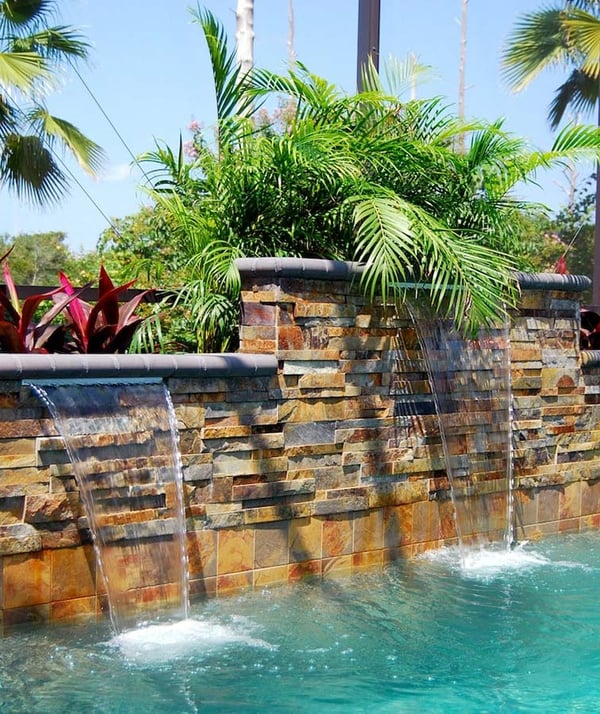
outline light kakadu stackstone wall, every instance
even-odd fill
[[[239,354],[222,356],[147,357],[0,356],[0,596],[4,629],[21,622],[73,619],[102,613],[106,604],[72,468],[50,415],[22,381],[28,376],[95,376],[159,374],[167,380],[177,416],[184,470],[191,597],[222,595],[294,581],[307,576],[342,576],[457,541],[452,502],[440,496],[448,489],[438,427],[415,331],[407,317],[367,300],[356,287],[360,270],[352,264],[294,259],[240,260],[243,283]],[[567,276],[522,276],[521,310],[513,316],[511,335],[518,537],[530,538],[552,533],[600,526],[600,366],[600,354],[588,353],[583,360],[578,345],[580,280]],[[411,383],[412,412],[398,423],[398,380]],[[137,518],[132,505],[123,521]]]

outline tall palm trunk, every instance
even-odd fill
[[[237,59],[242,75],[246,74],[251,71],[254,63],[254,4],[253,0],[238,0],[236,14],[236,31],[237,53]]]
[[[592,305],[596,308],[600,308],[600,162],[596,162],[596,186],[595,209],[594,240],[594,254],[592,280]],[[600,128],[600,97],[597,104],[598,106],[597,123]]]
[[[458,107],[458,118],[463,122],[465,117],[465,86],[466,64],[467,27],[468,0],[462,0],[461,5],[461,21],[460,25],[461,29],[459,72]],[[457,148],[460,153],[464,153],[465,149],[465,134],[461,133],[458,138]]]

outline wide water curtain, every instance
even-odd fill
[[[117,632],[148,618],[149,608],[180,617],[187,617],[187,572],[181,466],[172,403],[166,387],[158,381],[96,383],[85,381],[74,383],[58,381],[30,385],[48,405],[72,461],[77,484],[93,538],[99,574],[107,593],[112,623]]]
[[[432,316],[425,307],[412,308],[413,316],[420,338],[440,425],[440,433],[456,518],[457,533],[462,544],[485,543],[502,540],[509,546],[513,540],[512,487],[512,448],[509,329],[507,325],[480,331],[476,338],[470,339],[457,332],[450,322]]]

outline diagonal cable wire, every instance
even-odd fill
[[[150,186],[151,185],[151,181],[138,159],[134,154],[114,123],[110,118],[100,102],[95,95],[89,86],[85,81],[78,70],[75,65],[71,61],[71,67],[90,96],[126,150],[133,162],[139,169]]]

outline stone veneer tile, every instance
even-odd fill
[[[279,565],[274,567],[262,568],[254,571],[253,576],[253,588],[261,588],[276,585],[288,584],[288,565]]]
[[[189,596],[192,601],[198,599],[216,596],[217,580],[216,576],[211,577],[190,579],[189,584]]]
[[[13,608],[5,609],[3,615],[3,625],[5,634],[9,632],[12,627],[24,624],[40,624],[50,621],[50,604],[43,604],[25,607]]]
[[[576,518],[581,515],[581,490],[582,486],[581,482],[573,482],[575,483],[566,484],[564,488],[560,493],[559,498],[559,518],[562,520]]]
[[[539,490],[537,497],[537,522],[542,523],[558,520],[559,512],[559,490],[555,488],[544,488]]]
[[[437,541],[440,537],[440,519],[437,504],[433,501],[421,501],[413,504],[413,525],[412,534],[414,543]]]
[[[49,602],[51,598],[51,553],[47,551],[42,551],[31,554],[5,556],[3,564],[3,607],[7,609],[22,608],[40,605]]]
[[[305,578],[316,577],[320,577],[322,573],[322,565],[323,561],[319,559],[320,560],[312,560],[294,563],[291,563],[288,567],[288,583],[296,582]]]
[[[273,567],[287,565],[289,561],[289,523],[285,521],[279,521],[277,522],[257,525],[255,531],[255,542],[254,567],[258,569],[264,569]]]
[[[322,538],[322,556],[324,559],[336,556],[349,555],[352,551],[352,533],[353,529],[352,518],[348,513],[340,516],[335,516],[323,521]]]
[[[217,572],[217,547],[218,535],[217,531],[211,530],[196,530],[187,532],[187,546],[188,566],[190,578],[215,576]]]
[[[322,552],[322,521],[318,518],[307,518],[305,519],[296,519],[291,521],[289,531],[289,552],[290,562],[303,562],[321,558]]]
[[[353,571],[358,571],[366,569],[380,569],[383,565],[383,556],[384,552],[382,548],[379,550],[356,552],[352,554],[352,563]]]
[[[396,506],[389,506],[384,508],[384,546],[387,548],[395,548],[412,542],[413,538],[412,534],[413,528],[413,513],[412,504]]]
[[[217,596],[224,595],[229,595],[244,591],[252,587],[252,583],[253,575],[251,571],[246,572],[239,572],[231,574],[217,576],[216,581],[216,592]]]
[[[324,577],[347,577],[352,573],[353,567],[353,556],[349,554],[330,558],[324,559],[322,565],[322,573]]]
[[[451,539],[457,537],[456,526],[456,513],[455,508],[451,500],[439,501],[440,535],[442,539]]]
[[[223,575],[252,570],[254,561],[254,530],[230,529],[222,529],[218,535],[217,564],[217,575]],[[218,584],[217,588],[219,591],[222,587]]]
[[[381,549],[384,543],[384,513],[383,509],[379,508],[367,513],[359,513],[355,515],[353,522],[353,540],[352,551],[356,553]]]
[[[600,481],[587,481],[581,484],[581,516],[600,513]]]
[[[95,594],[95,560],[92,546],[64,548],[51,551],[51,565],[52,569],[51,596],[52,601],[62,601],[74,598],[84,598]]]
[[[50,620],[54,621],[61,620],[76,620],[80,619],[85,620],[95,616],[97,607],[96,596],[83,597],[50,603]]]

